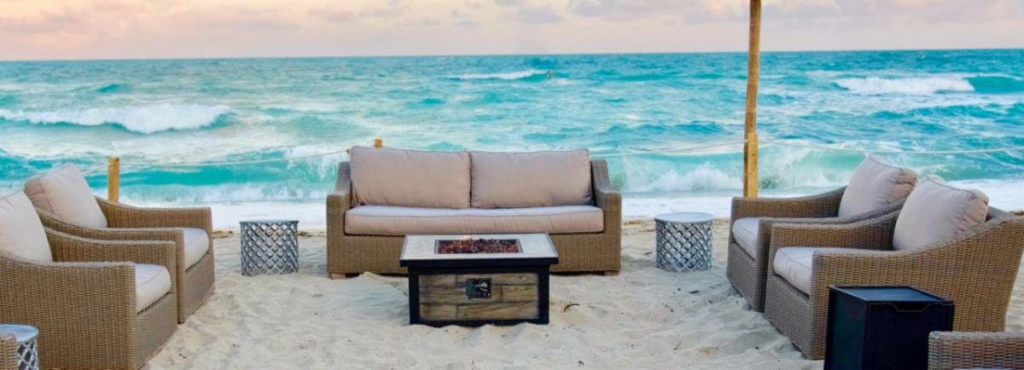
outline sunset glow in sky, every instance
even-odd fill
[[[742,0],[236,0],[224,1],[202,0],[62,0],[0,0],[0,60],[51,59],[244,57],[388,55],[730,51],[746,49],[748,1]],[[765,0],[762,48],[766,50],[821,50],[951,48],[1024,48],[1024,0]]]

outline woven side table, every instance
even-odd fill
[[[705,213],[682,212],[659,215],[655,217],[656,225],[656,258],[657,266],[663,270],[675,272],[710,269],[712,260],[712,215]]]
[[[0,368],[5,369],[32,370],[39,370],[39,365],[36,341],[38,331],[35,327],[23,325],[0,325]]]
[[[251,276],[262,274],[278,274],[293,273],[298,271],[298,220],[263,220],[259,221],[240,221],[241,233],[241,263],[242,275]]]

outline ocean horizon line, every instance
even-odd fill
[[[587,56],[614,56],[635,55],[639,56],[658,55],[722,55],[747,54],[747,50],[724,50],[718,51],[706,50],[696,51],[666,51],[588,52],[524,53],[485,53],[421,54],[388,54],[287,56],[224,56],[202,57],[142,57],[138,58],[126,57],[67,59],[62,58],[46,59],[0,59],[0,63],[45,63],[92,62],[134,62],[171,61],[218,61],[247,60],[295,60],[372,59],[456,58],[493,57],[558,57]],[[908,48],[820,49],[798,50],[761,50],[759,54],[790,54],[841,53],[904,52],[941,52],[1000,51],[1024,51],[1024,45],[1017,47],[980,47],[958,48]]]

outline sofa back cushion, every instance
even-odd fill
[[[350,152],[352,190],[354,199],[357,205],[378,205],[435,208],[468,208],[470,204],[470,155],[465,152],[442,152],[401,150],[384,148],[354,147]]]
[[[897,250],[910,250],[925,247],[954,237],[970,228],[986,221],[988,210],[988,197],[980,191],[955,188],[936,178],[926,178],[920,182],[909,196],[898,217],[894,231],[893,247]]]
[[[83,175],[75,166],[67,165],[37,176],[27,181],[24,188],[25,192],[36,208],[49,212],[61,220],[78,225],[95,228],[105,228],[109,225]]]
[[[917,175],[913,170],[894,166],[879,158],[869,155],[856,169],[842,197],[838,212],[838,217],[848,217],[876,210],[904,200],[909,196],[917,181]]]
[[[593,204],[590,160],[588,150],[516,153],[471,152],[472,166],[472,207],[477,208],[519,208]]]
[[[29,199],[21,190],[11,194],[0,197],[0,253],[31,260],[51,262],[53,259],[45,231],[36,211]]]

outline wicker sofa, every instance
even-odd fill
[[[996,332],[931,332],[929,339],[929,358],[928,368],[936,370],[971,369],[1024,369],[1024,333]]]
[[[31,199],[44,226],[55,231],[89,239],[134,241],[143,240],[157,240],[174,242],[176,248],[175,257],[177,300],[177,321],[182,324],[213,293],[215,276],[214,269],[214,250],[212,242],[212,217],[210,208],[141,208],[109,202],[93,195],[84,178],[77,168],[69,165],[60,167],[26,181],[25,191]]]
[[[768,247],[773,225],[784,223],[819,224],[844,224],[887,214],[900,208],[916,182],[916,173],[910,169],[895,167],[876,157],[868,156],[857,168],[848,186],[821,194],[792,198],[733,198],[727,264],[727,277],[736,290],[744,297],[755,311],[764,311],[765,293],[768,269]]]
[[[177,303],[175,285],[175,244],[169,241],[96,241],[77,237],[44,228],[36,215],[32,205],[22,192],[0,197],[0,283],[0,322],[32,325],[39,329],[38,348],[41,368],[140,368],[171,336],[177,328]]]
[[[327,269],[332,279],[361,273],[404,274],[407,270],[399,266],[399,257],[405,234],[549,233],[561,258],[551,270],[561,272],[617,272],[620,268],[621,240],[621,196],[610,184],[606,162],[590,158],[587,151],[521,153],[431,152],[355,147],[350,152],[350,161],[339,164],[336,188],[327,198]]]
[[[1007,309],[1024,246],[1024,219],[988,206],[986,197],[978,192],[957,189],[933,180],[926,180],[919,183],[900,211],[854,223],[833,225],[777,224],[772,229],[765,314],[771,323],[784,334],[810,359],[819,359],[824,356],[828,303],[828,287],[840,285],[857,286],[901,285],[912,286],[953,300],[956,306],[954,331],[1004,331]]]

